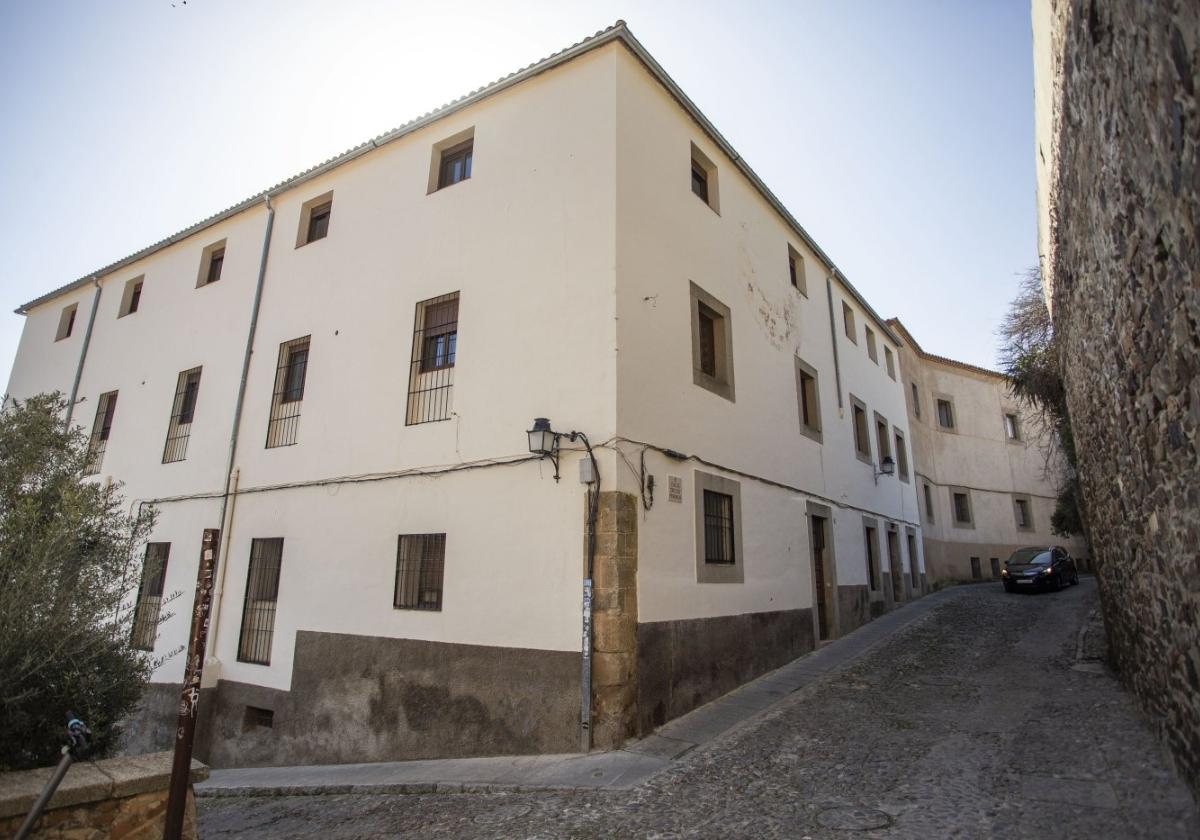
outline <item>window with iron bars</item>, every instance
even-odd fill
[[[406,417],[406,425],[449,419],[452,407],[453,377],[456,355],[459,292],[455,292],[418,303],[415,311],[413,344]]]
[[[202,368],[197,367],[180,373],[178,378],[162,460],[163,464],[185,460],[197,400]]]
[[[105,453],[113,422],[118,391],[102,393],[99,399],[91,437],[89,443],[87,464],[85,470],[85,475],[93,475],[99,473]]]
[[[442,599],[446,534],[427,534],[400,535],[398,539],[397,563],[394,596],[394,608],[440,611],[442,607]]]
[[[279,354],[266,441],[266,448],[294,445],[297,440],[298,425],[304,393],[310,344],[310,335],[280,344]]]
[[[283,543],[283,538],[256,539],[252,541],[237,659],[242,662],[269,665],[278,594]]]
[[[170,543],[159,542],[146,544],[144,563],[135,609],[133,628],[132,643],[135,648],[146,651],[152,651],[155,645],[170,547]]]
[[[734,512],[733,499],[731,495],[708,490],[704,490],[703,504],[704,508],[705,563],[732,565],[736,562],[734,532]]]

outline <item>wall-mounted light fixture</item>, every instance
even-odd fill
[[[576,431],[564,433],[552,431],[549,419],[540,417],[534,419],[532,428],[527,431],[529,451],[533,454],[549,457],[553,462],[555,471],[554,478],[557,483],[560,479],[560,441],[564,438],[571,442],[582,440],[589,454],[589,464],[592,468],[592,481],[595,475],[595,460],[588,439],[584,433]],[[592,483],[586,478],[580,478],[583,483]]]
[[[895,469],[895,460],[890,456],[884,456],[878,467],[874,472],[875,483],[878,484],[878,477],[882,475],[889,476],[894,475]]]

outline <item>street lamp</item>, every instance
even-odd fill
[[[527,432],[529,449],[530,453],[552,458],[555,470],[554,480],[559,481],[559,447],[558,442],[560,435],[552,431],[549,419],[542,417],[534,418],[533,427]]]
[[[895,460],[890,456],[884,456],[880,463],[879,467],[874,473],[875,483],[878,484],[878,477],[882,475],[889,476],[893,475],[895,471]]]

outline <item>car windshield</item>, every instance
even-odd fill
[[[1018,565],[1050,565],[1052,557],[1051,553],[1048,549],[1028,548],[1023,548],[1014,552],[1006,562],[1007,564]]]

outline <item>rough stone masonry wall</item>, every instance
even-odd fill
[[[1124,681],[1152,717],[1194,791],[1200,794],[1200,235],[1200,110],[1200,4],[1193,0],[1056,0],[1056,93],[1061,96],[1057,171],[1053,189],[1054,315],[1065,364],[1068,402],[1079,453],[1081,478],[1112,650]]]

